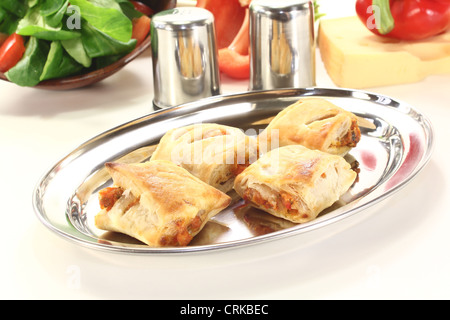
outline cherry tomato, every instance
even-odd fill
[[[25,51],[25,46],[23,37],[15,33],[13,33],[4,41],[0,48],[0,72],[6,72],[13,67],[19,62],[23,55]]]
[[[139,1],[130,1],[134,6],[135,9],[140,12],[148,16],[152,16],[154,14],[154,10],[152,9],[148,6]]]
[[[144,41],[148,34],[149,34],[151,25],[151,21],[149,17],[145,15],[144,15],[139,18],[137,18],[133,19],[133,25],[132,38],[137,40],[137,46],[138,46]]]

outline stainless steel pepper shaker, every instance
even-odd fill
[[[315,86],[315,48],[314,25],[314,9],[312,1],[296,0],[253,0],[250,6],[250,67],[251,71],[250,80],[250,90],[264,90],[268,89]]]
[[[153,67],[154,99],[153,103],[156,108],[166,108],[208,97],[221,94],[217,50],[214,25],[214,16],[206,9],[194,7],[181,7],[161,12],[153,16],[151,24],[151,40]]]

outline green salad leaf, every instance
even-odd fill
[[[130,1],[126,0],[115,0],[119,5],[122,11],[130,20],[141,17],[143,14],[135,9],[133,4]]]
[[[76,38],[81,36],[80,32],[62,30],[62,21],[59,21],[58,26],[52,26],[47,24],[44,17],[41,14],[40,6],[36,5],[28,10],[27,14],[19,21],[17,28],[17,34],[24,36],[33,36],[40,39],[52,41],[57,40],[66,40]]]
[[[22,11],[19,8],[17,12],[11,11],[10,11],[13,6],[11,5],[7,5],[9,2],[5,0],[5,2],[1,2],[4,0],[0,0],[0,32],[8,34],[15,32],[18,22],[21,17],[17,14],[22,14]],[[24,16],[26,12],[26,10],[23,14]]]
[[[40,10],[41,15],[45,17],[52,15],[58,12],[65,4],[66,0],[43,0],[42,3]]]
[[[113,38],[106,34],[102,32],[87,22],[88,23],[83,23],[81,31],[82,35],[82,39],[83,45],[89,57],[93,58],[111,55],[126,54],[130,52],[135,48],[136,44],[136,40],[130,38],[127,42],[123,42]]]
[[[92,63],[92,58],[88,56],[88,55],[83,45],[82,39],[80,38],[77,38],[73,39],[61,41],[61,43],[63,47],[66,51],[73,59],[86,68],[90,67]]]
[[[44,15],[44,20],[47,25],[55,27],[58,27],[63,21],[64,16],[67,10],[69,4],[69,0],[67,0],[63,2],[61,7],[55,12],[49,15],[45,16]],[[42,7],[41,9],[41,16],[42,14]]]
[[[83,66],[71,57],[64,49],[60,41],[55,41],[51,43],[49,53],[40,78],[41,81],[49,79],[64,77],[70,75],[76,74],[83,69]]]
[[[41,81],[74,75],[89,72],[113,63],[132,51],[136,46],[136,40],[132,39],[133,27],[132,19],[141,17],[142,13],[136,10],[131,2],[127,0],[0,0],[0,32],[9,34],[16,33],[24,37],[26,44],[26,50],[20,61],[4,75],[11,81],[21,86],[35,86]]]
[[[0,7],[0,24],[2,23],[7,15],[7,13],[4,9]]]
[[[7,10],[8,11],[19,17],[23,17],[26,13],[28,8],[28,2],[25,0],[1,0],[0,3],[0,7]]]
[[[5,73],[6,77],[11,81],[21,86],[35,86],[41,81],[40,78],[46,62],[49,50],[49,46],[47,42],[33,37],[31,37],[27,43],[26,50],[22,59],[15,66]]]
[[[79,7],[81,11],[82,17],[94,27],[112,38],[122,42],[127,42],[131,39],[132,33],[132,22],[121,10],[117,2],[113,0],[93,0],[89,1],[85,0],[72,0],[71,4]]]

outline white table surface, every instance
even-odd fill
[[[0,298],[5,299],[446,299],[450,298],[450,156],[448,138],[450,134],[450,75],[432,76],[418,83],[366,89],[407,102],[426,114],[433,124],[436,135],[435,149],[429,164],[412,182],[384,202],[376,213],[346,230],[322,241],[306,246],[294,244],[276,254],[266,249],[266,244],[206,255],[142,257],[104,253],[81,247],[54,234],[41,224],[33,211],[31,196],[37,181],[53,164],[86,140],[113,127],[151,112],[153,95],[151,58],[148,52],[120,72],[96,86],[67,92],[52,92],[20,87],[4,82],[0,83],[0,125],[1,159],[0,164],[1,225]],[[354,15],[353,1],[321,0],[322,8],[329,18],[342,15]],[[317,55],[317,87],[334,87]],[[224,79],[222,92],[226,93],[246,90],[247,81],[236,82]]]

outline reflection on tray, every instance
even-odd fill
[[[293,227],[298,226],[298,224],[289,221],[272,215],[254,207],[249,204],[246,204],[239,207],[234,210],[236,215],[237,219],[243,221],[248,228],[254,236],[258,236],[267,234],[287,229]],[[345,205],[346,202],[339,200],[331,206],[320,213],[318,217],[322,216],[339,208]]]
[[[191,242],[188,246],[194,246],[207,245],[218,242],[217,240],[224,234],[231,229],[219,223],[212,221],[208,221],[202,230]],[[119,245],[123,247],[149,247],[141,241],[122,233],[110,231],[106,231],[98,238],[98,243],[108,245]]]
[[[292,227],[296,226],[296,224],[284,219],[273,216],[265,212],[255,208],[250,205],[245,205],[238,208],[235,212],[239,219],[241,219],[255,236],[258,236],[282,230]]]
[[[219,238],[229,231],[230,231],[230,228],[224,225],[214,221],[208,221],[200,233],[198,233],[190,243],[189,246],[209,245],[210,244],[217,243]]]
[[[119,243],[123,245],[128,245],[135,246],[137,245],[147,247],[147,245],[140,241],[134,238],[122,233],[110,231],[106,232],[100,236],[98,242],[102,244],[114,245],[112,244],[115,243]]]
[[[230,210],[226,210],[220,213],[208,221],[200,233],[195,236],[188,246],[201,246],[227,242],[256,236],[260,236],[298,226],[298,224],[289,221],[272,215],[257,208],[239,198],[236,192],[233,191],[228,194],[233,198]],[[99,236],[98,242],[103,244],[114,245],[118,245],[126,247],[147,247],[147,245],[136,239],[121,233],[108,231]],[[346,205],[347,201],[339,200],[331,206],[320,213],[319,217],[324,215]],[[239,235],[236,239],[237,234]]]

